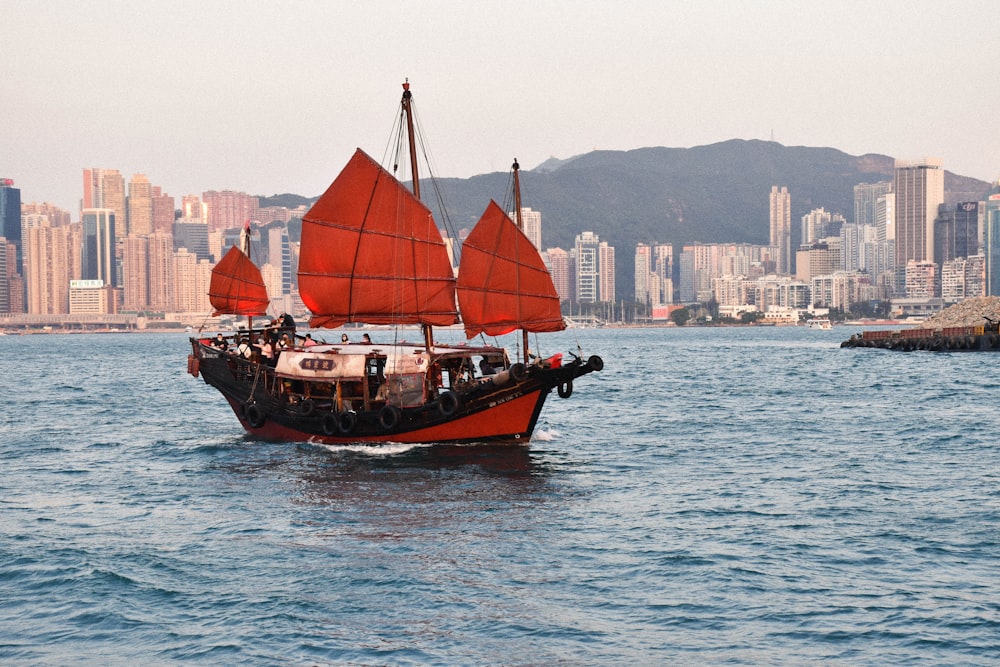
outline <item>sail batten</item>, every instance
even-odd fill
[[[566,328],[560,310],[560,302],[549,273],[537,250],[496,203],[491,201],[479,222],[464,242],[458,277],[457,295],[467,338],[480,334],[501,335],[519,329],[531,332],[546,332],[559,331]]]
[[[348,164],[303,219],[299,280],[300,295],[312,314],[311,326],[334,327],[350,322],[377,324],[423,324],[447,326],[458,321],[455,297],[455,278],[444,242],[429,210],[400,183],[359,148]]]
[[[214,309],[213,316],[227,314],[252,316],[265,314],[269,303],[267,292],[260,270],[245,253],[236,246],[232,246],[223,258],[212,270],[209,291],[209,300]]]

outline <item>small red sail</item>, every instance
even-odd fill
[[[467,338],[472,338],[481,332],[490,335],[501,335],[520,328],[530,332],[549,332],[563,330],[565,326],[560,309],[560,300],[549,273],[536,249],[527,237],[495,202],[491,201],[481,219],[463,243],[457,289],[460,308]]]
[[[336,327],[348,322],[362,322],[374,324],[425,324],[446,326],[458,322],[455,300],[455,278],[447,250],[430,211],[413,194],[359,148],[347,165],[303,219],[298,277],[301,298],[313,314],[310,327]]]
[[[246,315],[251,316],[265,314],[269,300],[260,270],[245,253],[236,246],[232,246],[220,262],[212,269],[209,293],[210,302],[215,310],[213,316],[224,314]]]

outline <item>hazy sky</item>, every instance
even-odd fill
[[[546,1],[221,1],[117,2],[0,0],[0,177],[13,178],[25,202],[49,201],[77,213],[84,167],[118,168],[127,179],[140,172],[173,196],[230,188],[260,195],[289,192],[310,196],[323,192],[357,147],[381,159],[390,137],[404,78],[411,79],[417,111],[438,175],[463,177],[507,169],[515,155],[528,170],[552,156],[566,158],[596,149],[624,150],[650,146],[689,147],[733,139],[773,139],[785,145],[830,146],[851,154],[880,153],[900,158],[940,157],[949,171],[990,181],[1000,175],[1000,1],[859,0],[855,2],[655,0],[646,2]]]

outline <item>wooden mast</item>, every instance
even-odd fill
[[[412,190],[415,197],[420,200],[420,188],[416,144],[411,104],[412,96],[407,79],[403,84],[402,109],[405,116],[411,167]],[[431,324],[423,324],[422,329],[426,348],[428,353],[432,352],[433,344],[433,333]]]
[[[521,197],[519,183],[519,163],[515,156],[512,168],[513,174],[514,206],[516,223],[519,230],[524,232],[524,226],[522,212]],[[526,365],[529,361],[528,338],[528,331],[522,328],[522,344],[523,360]]]

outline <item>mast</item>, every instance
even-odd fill
[[[248,258],[250,258],[250,221],[248,218],[245,223],[244,230],[241,240],[241,249]],[[248,314],[248,333],[249,339],[246,344],[250,345],[253,339],[252,315]]]
[[[410,158],[413,193],[416,198],[420,200],[420,188],[416,144],[412,111],[412,94],[409,88],[409,83],[407,78],[403,84],[402,109],[406,122],[408,145]],[[433,350],[433,333],[431,324],[423,324],[422,328],[425,344],[428,354]]]
[[[513,187],[515,218],[518,229],[523,232],[524,230],[519,182],[519,162],[515,156],[512,167],[513,175]],[[529,361],[528,338],[528,331],[522,328],[522,348],[523,360],[526,365]]]

